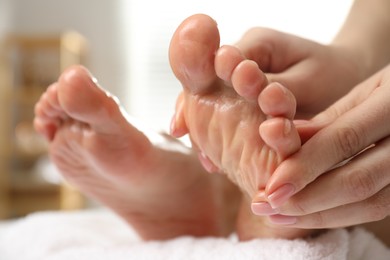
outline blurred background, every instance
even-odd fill
[[[46,144],[34,131],[32,124],[34,104],[48,85],[57,79],[61,71],[71,64],[79,63],[86,65],[99,81],[100,85],[120,98],[122,104],[128,112],[156,130],[168,130],[170,120],[173,110],[175,99],[181,88],[171,71],[168,60],[168,48],[171,36],[182,20],[195,13],[205,13],[213,17],[218,23],[221,34],[221,44],[231,44],[238,40],[247,29],[257,26],[269,27],[298,35],[324,43],[330,42],[342,24],[353,0],[336,0],[320,1],[302,0],[212,1],[200,0],[196,1],[182,0],[161,1],[155,0],[114,0],[110,1],[94,0],[68,0],[64,1],[50,0],[0,0],[0,219],[23,216],[31,212],[42,210],[75,209],[86,207],[91,203],[75,190],[64,183],[47,157]]]

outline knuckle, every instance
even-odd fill
[[[340,152],[344,159],[346,159],[352,156],[358,152],[361,145],[361,140],[362,136],[360,134],[355,128],[351,127],[344,127],[337,130],[335,137],[336,151]]]
[[[252,27],[247,30],[246,31],[243,36],[248,38],[259,37],[268,38],[266,37],[271,38],[270,34],[274,34],[274,30],[263,27]]]
[[[301,216],[306,215],[310,213],[307,209],[306,205],[305,205],[304,201],[297,199],[293,197],[292,197],[289,202],[289,206],[293,212],[294,214],[301,215]]]
[[[343,181],[346,188],[348,198],[350,198],[350,202],[360,201],[368,198],[374,194],[376,190],[376,182],[373,175],[369,169],[363,168],[358,168],[360,169],[355,169],[345,176],[346,176]]]
[[[375,205],[371,205],[371,206],[368,213],[369,216],[368,217],[370,221],[377,221],[382,220],[387,217],[389,213],[385,206],[377,204]]]
[[[318,213],[311,214],[311,224],[313,228],[324,228],[326,223],[325,218],[323,212],[316,212]]]
[[[249,28],[244,34],[243,37],[248,37],[254,34],[257,34],[261,32],[262,30],[262,28],[260,27],[253,27]]]
[[[383,219],[390,215],[390,198],[389,193],[390,189],[389,186],[385,192],[380,192],[371,198],[367,200],[368,205],[369,209],[368,211],[369,217],[370,220],[374,221],[378,221]]]
[[[385,219],[388,215],[389,217],[389,213],[383,208],[379,208],[377,213],[372,220],[375,221],[379,221]]]

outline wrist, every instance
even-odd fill
[[[369,58],[368,58],[356,49],[341,44],[333,43],[328,46],[331,50],[331,52],[334,57],[333,59],[337,61],[331,66],[335,66],[339,71],[339,76],[343,77],[343,84],[346,92],[347,92],[359,83],[363,81],[373,73],[371,68]]]
[[[343,26],[333,40],[332,45],[344,48],[345,51],[352,53],[352,54],[360,65],[362,78],[363,80],[383,68],[390,62],[390,51],[389,47],[390,39],[390,16],[387,14],[390,7],[390,1],[386,0],[362,0],[360,1],[354,1],[349,14]]]

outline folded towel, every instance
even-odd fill
[[[227,238],[196,238],[188,236],[180,237],[166,241],[156,241],[146,242],[141,240],[132,228],[127,225],[115,215],[105,210],[88,210],[77,212],[44,212],[33,214],[9,224],[0,227],[0,260],[89,260],[112,259],[117,260],[130,259],[267,259],[277,260],[282,259],[346,259],[357,260],[361,259],[390,260],[390,250],[370,233],[359,227],[350,231],[343,229],[331,230],[315,238],[290,240],[276,239],[256,239],[245,242],[239,242],[234,234]]]

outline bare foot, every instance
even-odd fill
[[[271,83],[263,95],[259,94],[268,83],[266,78],[255,62],[245,59],[238,49],[231,46],[226,46],[219,48],[219,34],[216,22],[206,15],[194,15],[185,20],[176,31],[172,39],[170,49],[170,60],[173,71],[184,87],[178,99],[176,109],[176,114],[172,122],[172,134],[177,137],[189,133],[194,147],[198,152],[202,163],[208,171],[219,171],[224,173],[245,193],[238,222],[238,232],[241,239],[250,239],[254,237],[280,237],[291,238],[305,235],[306,231],[276,227],[269,223],[267,218],[254,216],[250,211],[251,202],[257,192],[265,187],[267,180],[280,162],[300,148],[300,138],[292,122],[295,112],[295,100],[292,93],[278,83]],[[259,107],[258,98],[265,99],[270,102],[260,102],[265,113]],[[259,130],[266,138],[262,139],[259,134]],[[270,141],[271,146],[267,145],[265,141]]]
[[[65,178],[83,192],[113,209],[135,228],[144,239],[166,239],[182,235],[193,235],[198,236],[213,235],[218,236],[230,234],[232,228],[234,202],[229,209],[224,201],[226,194],[235,194],[226,181],[221,178],[206,174],[189,149],[167,136],[155,134],[147,134],[134,127],[129,118],[122,111],[116,99],[99,87],[86,69],[76,65],[64,72],[56,83],[50,86],[42,96],[35,109],[36,116],[34,122],[36,130],[48,138],[50,145],[50,156]]]

